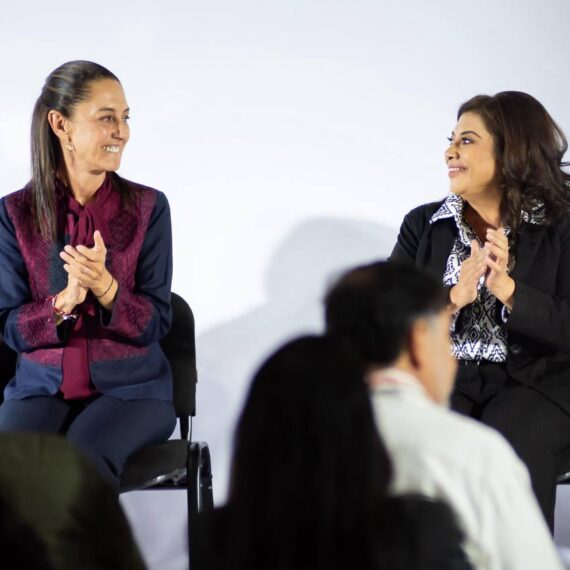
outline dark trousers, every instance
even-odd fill
[[[533,389],[519,383],[510,377],[504,365],[491,363],[474,364],[460,362],[455,388],[451,398],[451,408],[463,414],[470,416],[498,430],[510,443],[529,471],[534,492],[550,529],[553,529],[557,471],[559,454],[570,442],[570,416],[545,396]]]
[[[123,466],[128,456],[144,446],[166,441],[174,429],[177,420],[172,403],[158,400],[121,400],[103,395],[86,401],[65,401],[58,396],[32,397],[20,400],[8,400],[0,405],[0,431],[28,431],[63,434],[94,463],[95,467],[113,486],[118,492],[118,480]]]

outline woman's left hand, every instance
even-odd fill
[[[488,229],[486,235],[486,242],[484,247],[488,252],[485,262],[488,268],[488,272],[485,279],[485,283],[488,290],[494,295],[506,306],[511,310],[513,305],[513,296],[515,288],[515,281],[508,275],[509,257],[509,247],[508,240],[503,227],[496,230]]]
[[[64,251],[60,253],[60,257],[65,261],[64,268],[67,273],[78,279],[81,285],[91,290],[95,296],[100,297],[107,291],[113,278],[106,268],[105,263],[107,250],[100,232],[97,229],[94,233],[94,246],[91,248],[81,245],[75,247],[68,245],[65,246]]]

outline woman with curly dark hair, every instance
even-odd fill
[[[479,95],[461,105],[445,156],[452,193],[443,200],[418,207],[405,216],[391,259],[404,260],[429,269],[440,278],[448,289],[450,306],[455,314],[452,324],[452,350],[460,365],[451,404],[454,409],[496,428],[507,438],[529,469],[535,493],[548,523],[552,529],[558,456],[570,442],[570,245],[570,175],[563,170],[567,143],[563,133],[542,105],[533,97],[522,92],[508,91],[491,96]]]
[[[387,498],[392,472],[390,460],[378,433],[360,363],[343,340],[327,337],[304,337],[289,342],[270,356],[255,375],[237,427],[228,502],[226,507],[199,516],[191,528],[191,565],[194,570],[248,569],[311,570],[357,568],[363,570],[458,570],[471,568],[460,545],[462,537],[451,511],[444,503],[416,496]]]

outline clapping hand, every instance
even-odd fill
[[[457,284],[450,289],[450,300],[453,306],[453,311],[456,312],[465,306],[475,301],[478,293],[478,283],[487,270],[486,258],[488,253],[485,248],[481,248],[476,240],[471,240],[471,255],[461,264],[459,278]]]
[[[112,277],[106,268],[105,263],[107,250],[100,232],[97,229],[94,233],[94,246],[91,248],[81,245],[74,247],[70,245],[66,245],[64,249],[60,254],[65,263],[63,267],[69,276],[77,280],[81,286],[93,292],[95,296],[100,297],[108,290],[109,285],[112,281]]]
[[[495,230],[489,228],[486,233],[486,241],[484,249],[488,252],[485,260],[486,268],[488,269],[485,281],[486,286],[493,295],[509,308],[512,308],[513,299],[512,299],[515,287],[515,281],[508,275],[509,259],[509,246],[508,239],[503,228],[499,228]]]

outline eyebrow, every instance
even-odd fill
[[[460,133],[461,136],[468,134],[472,134],[476,136],[481,139],[482,137],[476,132],[472,130],[468,130]],[[452,136],[456,134],[454,133],[456,132],[452,131]]]
[[[105,107],[98,109],[97,113],[98,112],[115,112],[115,109],[110,107]],[[123,112],[124,113],[128,113],[130,110],[130,108],[126,108]]]

